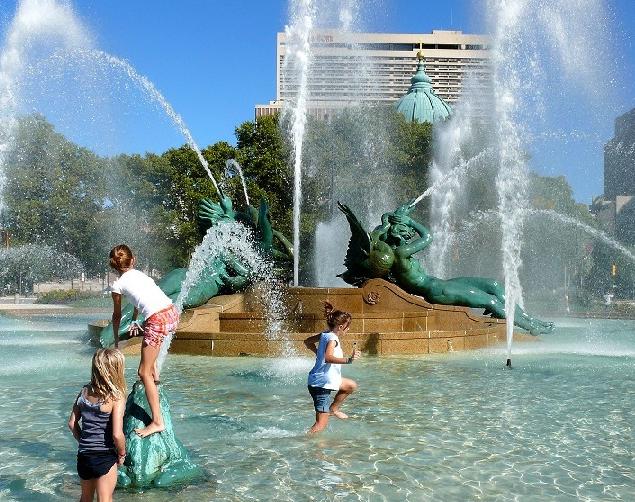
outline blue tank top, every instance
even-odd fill
[[[112,432],[112,426],[111,413],[99,410],[103,402],[92,403],[84,397],[86,386],[80,394],[76,403],[80,410],[81,416],[81,432],[78,450],[81,453],[89,452],[108,451],[115,448]]]

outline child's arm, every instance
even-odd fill
[[[334,339],[328,342],[325,352],[325,362],[332,364],[349,364],[353,361],[353,357],[349,358],[343,357],[335,357],[333,353],[337,343]]]
[[[307,338],[304,341],[305,346],[314,353],[317,354],[317,344],[321,335],[322,334],[318,334]]]
[[[81,428],[79,422],[81,415],[79,407],[77,404],[77,399],[76,399],[71,412],[68,423],[69,430],[71,431],[75,439],[79,442],[81,435]]]
[[[114,347],[118,349],[119,341],[119,330],[121,318],[121,294],[116,293],[112,293],[113,304],[112,325],[113,329],[114,343]]]
[[[126,450],[125,437],[123,431],[123,419],[125,408],[125,399],[121,399],[114,402],[112,412],[113,438],[118,456],[118,465],[123,465],[126,455]]]

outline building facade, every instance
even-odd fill
[[[362,103],[374,104],[395,102],[407,92],[418,63],[416,55],[421,50],[424,55],[425,71],[431,79],[435,94],[451,104],[457,101],[465,85],[469,85],[477,91],[481,89],[487,94],[491,74],[490,67],[489,38],[483,35],[464,34],[460,31],[447,31],[435,30],[429,34],[400,34],[321,32],[314,35],[311,41],[311,62],[308,83],[308,109],[315,115],[329,115],[327,110]],[[265,105],[256,105],[256,117],[273,114],[279,111],[285,101],[293,99],[299,88],[299,77],[285,66],[287,52],[286,33],[277,33],[276,86],[276,99]]]
[[[635,108],[617,118],[615,122],[615,136],[605,145],[604,152],[604,198],[613,199],[618,196],[635,195]]]
[[[591,211],[601,224],[603,229],[623,243],[634,245],[635,241],[635,108],[617,118],[615,122],[615,136],[606,143],[604,150],[604,196],[595,198],[591,206]]]

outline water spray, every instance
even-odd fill
[[[232,173],[236,170],[240,178],[243,188],[244,196],[247,207],[250,203],[248,194],[246,184],[241,166],[235,159],[228,159],[225,163],[225,176],[230,177]]]
[[[480,161],[484,157],[493,153],[493,148],[488,147],[464,163],[461,163],[449,172],[448,175],[438,181],[428,188],[410,203],[408,207],[411,208],[418,204],[419,202],[447,184],[453,179],[467,171],[473,163]]]
[[[112,67],[122,69],[127,76],[141,87],[153,101],[159,104],[164,111],[170,118],[186,139],[186,143],[195,153],[198,159],[214,186],[221,200],[225,195],[212,174],[208,163],[194,139],[190,131],[182,118],[148,78],[140,74],[126,61],[99,50],[74,50],[62,52],[62,57],[68,57],[69,54],[79,57],[89,58],[93,64],[95,60],[104,62]]]

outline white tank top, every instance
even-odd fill
[[[138,310],[140,313],[146,319],[155,313],[169,307],[172,303],[171,299],[157,286],[154,280],[139,270],[131,269],[124,273],[112,284],[111,289],[112,292],[125,295]]]
[[[314,387],[318,387],[331,390],[339,390],[341,383],[341,364],[329,363],[325,363],[325,353],[327,345],[332,339],[337,343],[332,354],[336,357],[343,357],[343,353],[338,336],[332,332],[323,332],[320,337],[319,343],[316,356],[316,361],[315,365],[308,375],[308,385]]]

